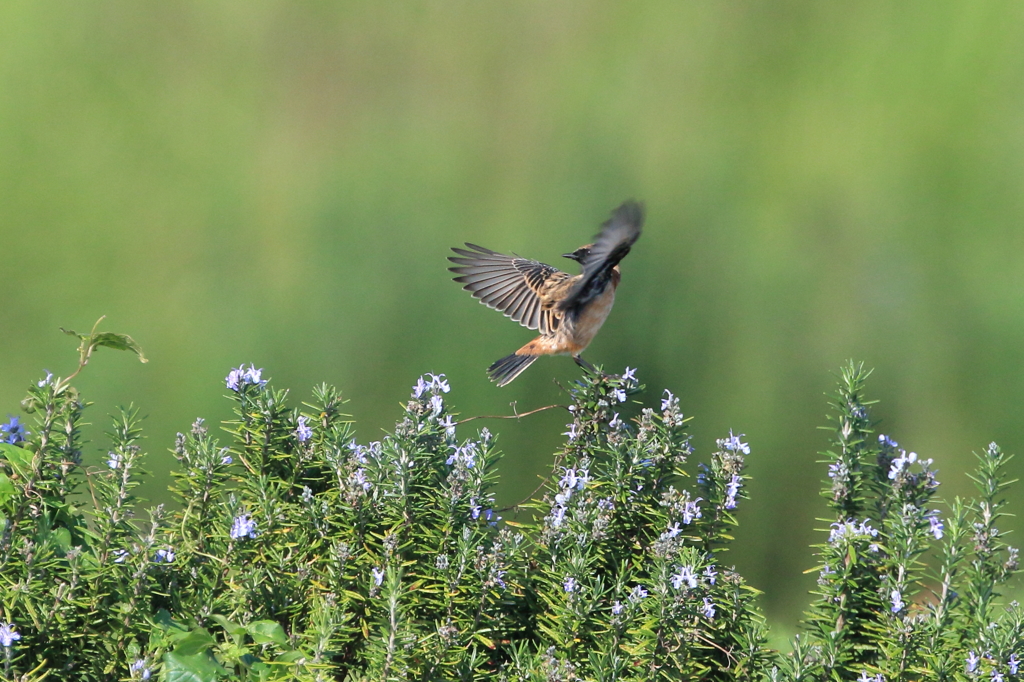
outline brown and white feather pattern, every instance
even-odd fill
[[[512,354],[498,360],[488,368],[488,376],[500,386],[510,383],[541,355],[569,354],[583,367],[593,370],[580,356],[600,329],[614,304],[615,290],[620,280],[618,264],[628,253],[640,235],[643,221],[643,205],[634,201],[626,201],[614,211],[593,243],[565,256],[581,263],[583,274],[573,276],[538,261],[503,254],[469,243],[464,248],[452,248],[457,255],[448,257],[457,266],[448,269],[460,276],[454,278],[477,299],[530,329],[538,330],[541,334]]]
[[[553,303],[561,297],[552,296],[562,291],[572,276],[549,265],[521,257],[501,254],[467,242],[466,249],[452,248],[461,257],[449,257],[451,261],[459,265],[449,269],[460,275],[455,281],[462,283],[465,289],[487,306],[500,312],[529,329],[537,330],[546,337],[556,333],[561,321],[561,312],[554,309]]]

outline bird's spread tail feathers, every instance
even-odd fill
[[[496,382],[499,387],[504,386],[511,382],[537,359],[538,355],[520,354],[512,354],[496,361],[488,368],[487,372],[490,379]]]

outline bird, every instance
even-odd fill
[[[577,364],[588,372],[598,373],[597,369],[581,357],[610,313],[621,277],[619,264],[640,236],[644,219],[644,204],[629,199],[614,210],[592,242],[562,256],[581,264],[582,274],[572,275],[547,264],[515,255],[507,255],[467,242],[464,248],[452,247],[456,255],[447,259],[457,265],[448,269],[459,276],[453,278],[482,303],[530,329],[539,331],[540,335],[512,354],[496,361],[487,370],[488,377],[500,387],[509,384],[542,355],[570,355]]]

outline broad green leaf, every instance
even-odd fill
[[[52,531],[51,535],[55,544],[59,547],[62,552],[67,552],[71,547],[71,535],[69,530],[64,527],[59,527]]]
[[[17,489],[13,482],[4,473],[0,472],[0,506],[4,505],[7,501],[16,495]]]
[[[279,644],[283,644],[288,640],[285,631],[276,621],[263,620],[249,623],[246,627],[247,630],[252,637],[255,643],[260,644],[271,642]]]
[[[275,662],[280,663],[293,663],[304,660],[311,661],[315,658],[312,654],[298,650],[292,650],[282,654],[275,659]]]
[[[186,625],[181,622],[174,619],[166,609],[160,608],[156,615],[156,623],[171,641],[175,642],[185,637],[189,634],[189,630]]]
[[[90,345],[95,348],[98,347],[107,347],[119,350],[125,350],[133,352],[138,356],[141,362],[145,363],[149,361],[144,355],[142,350],[138,343],[133,340],[129,335],[109,332],[96,333],[90,340]]]
[[[32,470],[33,453],[29,451],[11,444],[5,443],[0,443],[0,456],[9,463],[20,476],[27,477]]]
[[[216,661],[209,652],[188,656],[173,652],[169,652],[164,655],[164,664],[161,674],[161,679],[165,682],[214,682],[223,669]]]
[[[243,634],[246,632],[246,628],[229,620],[224,616],[216,614],[209,616],[224,629],[229,635],[234,636]]]
[[[189,656],[206,651],[215,646],[216,641],[208,631],[203,628],[196,628],[187,635],[178,641],[173,652],[183,656]]]

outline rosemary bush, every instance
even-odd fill
[[[1017,555],[997,528],[1006,503],[1006,455],[993,443],[978,458],[976,501],[954,500],[940,513],[931,463],[873,431],[861,366],[844,367],[832,408],[836,436],[822,463],[829,469],[824,493],[832,513],[826,539],[818,548],[819,585],[791,653],[769,651],[756,591],[723,559],[745,489],[744,462],[751,448],[731,432],[703,462],[697,464],[677,398],[667,391],[627,423],[620,408],[644,390],[629,368],[622,376],[585,376],[570,389],[568,436],[538,497],[512,513],[495,509],[493,490],[501,457],[490,431],[460,424],[446,400],[450,387],[442,374],[420,377],[393,432],[378,442],[356,443],[338,391],[320,385],[309,403],[293,408],[253,365],[232,370],[225,381],[236,415],[219,439],[200,419],[176,439],[172,452],[180,464],[171,487],[177,505],[143,510],[133,492],[144,472],[137,410],[127,407],[113,417],[105,466],[86,471],[81,464],[84,401],[69,380],[48,376],[32,386],[23,407],[33,420],[26,428],[16,416],[0,427],[0,646],[5,680],[424,680],[986,680],[1015,681],[1024,651],[1024,611],[999,602],[999,589],[1017,570]],[[81,339],[79,372],[101,345],[142,353],[129,337],[92,330]]]

